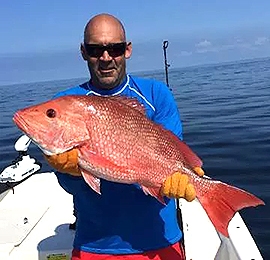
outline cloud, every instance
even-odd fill
[[[195,44],[195,48],[197,53],[203,53],[216,51],[212,43],[208,40],[204,40],[202,41],[201,41]]]
[[[245,39],[246,40],[239,38],[241,37],[234,37],[233,39],[224,41],[220,41],[216,40],[215,42],[207,40],[205,40],[195,44],[195,52],[200,54],[205,53],[216,52],[214,53],[235,50],[255,50],[259,48],[257,47],[267,44],[270,40],[270,39],[266,37],[258,37],[255,41],[250,39],[249,40]]]
[[[206,40],[205,40],[203,41],[202,41],[196,44],[196,47],[199,48],[207,48],[213,45],[212,44],[210,41]]]
[[[267,37],[258,37],[255,41],[255,45],[260,45],[258,46],[264,45],[270,42],[270,39]]]

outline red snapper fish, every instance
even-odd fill
[[[227,227],[229,222],[235,213],[245,207],[264,205],[264,202],[250,193],[216,180],[200,177],[193,171],[193,167],[202,167],[202,162],[196,154],[182,141],[171,132],[147,118],[143,106],[135,99],[124,97],[106,97],[69,95],[61,97],[17,111],[13,118],[15,124],[41,148],[44,153],[48,155],[61,153],[77,147],[79,154],[79,167],[83,177],[90,187],[100,194],[100,178],[110,181],[129,184],[138,183],[144,192],[164,202],[160,192],[161,187],[167,177],[178,171],[187,174],[190,182],[194,185],[197,197],[217,230],[224,235],[228,237]]]

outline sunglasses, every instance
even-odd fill
[[[110,56],[114,58],[117,57],[124,55],[125,51],[126,51],[127,43],[125,42],[121,42],[119,43],[112,43],[105,45],[94,44],[90,44],[84,43],[84,46],[87,53],[90,57],[93,57],[98,58],[102,56],[105,50],[106,51],[107,51]]]

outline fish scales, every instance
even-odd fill
[[[120,96],[115,97],[82,96],[72,95],[65,96],[17,111],[13,118],[15,124],[26,134],[47,154],[59,154],[74,148],[78,149],[80,170],[85,180],[93,190],[102,195],[100,188],[100,178],[116,182],[132,184],[139,184],[144,192],[158,199],[161,203],[165,203],[160,190],[165,179],[177,171],[187,174],[195,189],[197,197],[217,230],[228,238],[228,223],[236,212],[246,207],[264,205],[263,201],[250,193],[222,182],[199,176],[193,171],[194,167],[202,167],[202,161],[191,149],[191,148],[172,133],[147,118],[143,107],[137,100]]]

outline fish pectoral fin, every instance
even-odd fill
[[[150,195],[154,197],[160,202],[165,205],[164,197],[161,194],[160,190],[161,190],[160,188],[152,187],[148,187],[141,185],[141,187],[143,191],[146,195]]]
[[[87,161],[91,162],[91,165],[95,168],[99,169],[103,168],[105,169],[109,169],[112,171],[116,171],[124,173],[126,173],[128,169],[120,165],[118,165],[109,159],[89,150],[87,146],[85,146],[80,148],[79,147],[80,155],[80,166],[81,164],[82,168],[85,163],[87,166]]]
[[[100,189],[100,179],[96,177],[87,171],[83,169],[80,169],[83,177],[86,182],[93,190],[99,194],[101,194]]]

